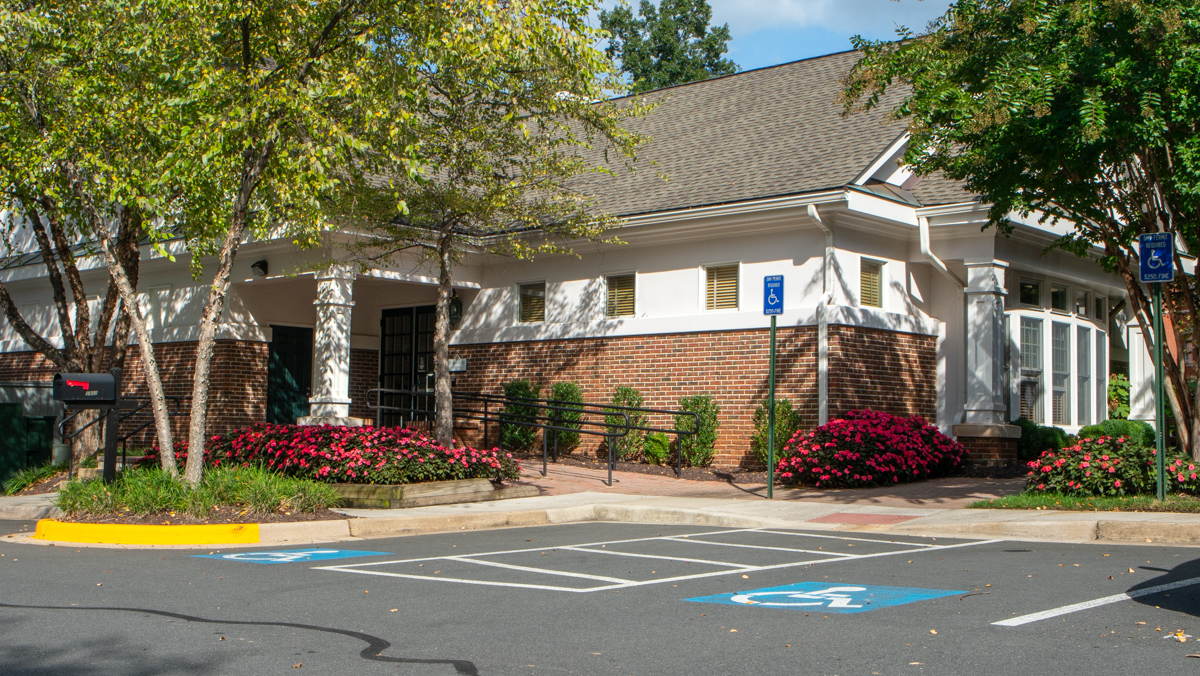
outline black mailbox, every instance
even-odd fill
[[[55,400],[61,401],[69,407],[111,407],[117,403],[117,382],[113,374],[58,373],[53,378],[52,393]]]

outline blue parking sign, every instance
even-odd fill
[[[764,276],[763,315],[781,315],[783,311],[783,275]]]
[[[1169,233],[1152,233],[1139,235],[1138,239],[1139,247],[1139,281],[1143,283],[1153,283],[1168,282],[1173,280],[1173,235]]]

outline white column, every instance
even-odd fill
[[[966,293],[967,333],[966,340],[967,360],[965,422],[979,424],[1002,424],[1006,422],[1003,385],[1004,353],[1003,317],[1004,313],[1004,277],[1006,264],[999,261],[988,260],[975,262],[965,261],[968,274]]]
[[[317,299],[313,302],[317,310],[313,357],[314,393],[310,400],[311,408],[310,415],[299,420],[299,425],[328,424],[358,426],[363,420],[349,417],[350,398],[349,393],[351,321],[353,283],[356,271],[350,266],[336,265],[317,273]]]

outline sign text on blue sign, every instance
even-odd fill
[[[781,315],[783,311],[783,281],[784,279],[782,275],[772,275],[764,277],[763,308],[763,315]]]
[[[1168,282],[1173,280],[1173,235],[1169,233],[1151,233],[1139,235],[1139,281],[1143,283],[1153,283]]]

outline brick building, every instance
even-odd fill
[[[767,394],[767,319],[762,313],[763,276],[784,275],[784,312],[779,318],[778,391],[795,404],[808,427],[861,407],[924,416],[986,456],[1013,450],[1015,428],[1004,423],[1020,415],[1073,430],[1104,418],[1109,368],[1131,369],[1136,393],[1145,391],[1144,349],[1137,333],[1124,327],[1122,283],[1092,260],[1044,250],[1064,229],[1021,220],[1010,237],[985,229],[986,207],[951,181],[913,175],[898,163],[905,149],[904,128],[881,111],[843,117],[839,83],[857,57],[850,51],[652,92],[660,107],[636,125],[652,140],[639,154],[639,172],[589,178],[580,188],[596,196],[602,209],[625,218],[620,245],[581,245],[577,257],[544,257],[530,263],[488,256],[464,260],[454,274],[464,313],[452,335],[452,354],[464,368],[455,374],[456,390],[498,393],[505,380],[579,381],[589,402],[606,402],[617,385],[634,386],[653,407],[673,408],[683,395],[713,394],[722,409],[717,465],[746,463],[753,411]],[[436,278],[420,259],[363,274],[346,265],[311,273],[322,252],[295,250],[286,240],[246,243],[239,256],[214,368],[213,433],[262,420],[374,418],[366,393],[372,386],[424,387],[432,384],[432,316]],[[169,392],[187,395],[203,283],[192,280],[182,248],[175,263],[145,251],[140,285]],[[35,264],[0,271],[22,310],[53,327],[49,286]],[[0,326],[0,379],[48,379],[52,370],[5,325]],[[97,290],[104,288],[105,270],[97,262],[87,274]],[[126,390],[138,391],[141,378],[131,360]]]

